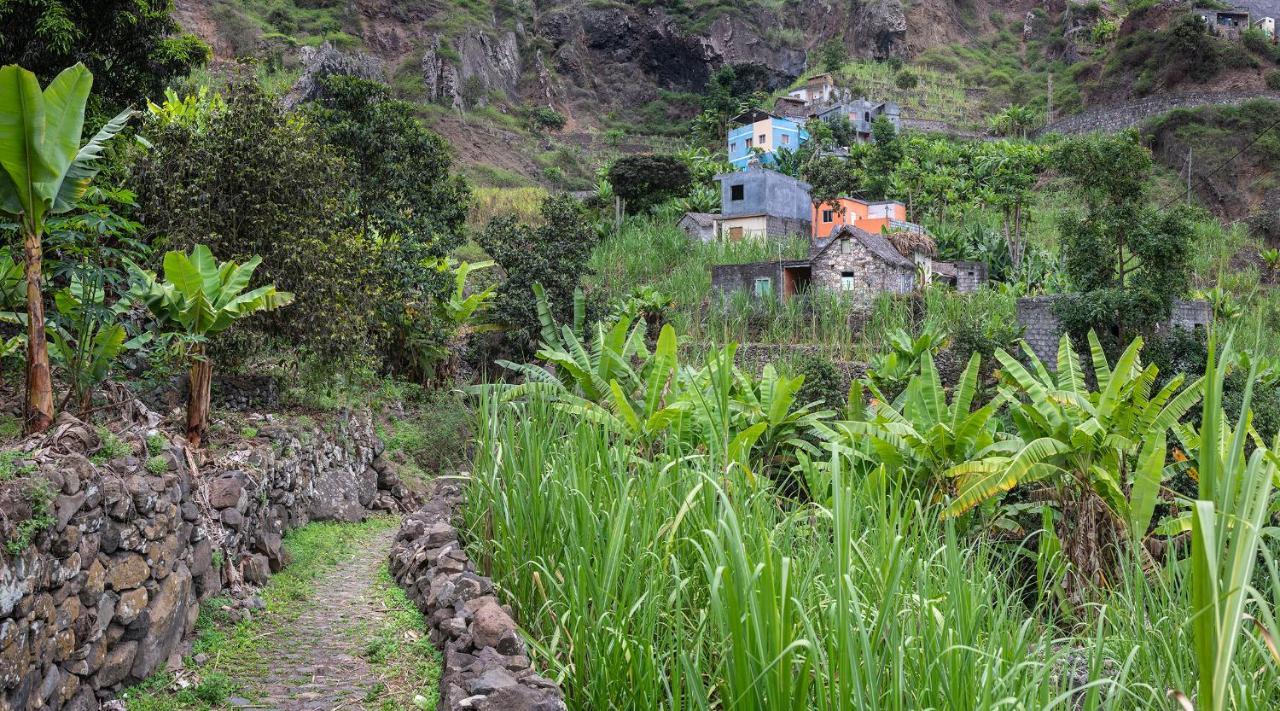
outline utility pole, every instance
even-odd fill
[[[1189,206],[1191,202],[1192,178],[1192,174],[1193,158],[1192,147],[1188,147],[1187,170],[1187,183],[1186,202]]]
[[[1053,75],[1051,71],[1047,78],[1046,112],[1046,124],[1052,121],[1053,113]]]

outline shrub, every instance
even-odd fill
[[[805,377],[803,383],[796,395],[796,403],[803,404],[817,402],[822,403],[825,408],[839,410],[844,408],[848,395],[844,380],[838,370],[829,358],[817,354],[805,353],[796,360],[795,374]]]
[[[918,86],[919,80],[916,74],[908,70],[904,70],[898,74],[895,80],[895,84],[899,89],[906,90],[914,89]]]
[[[573,295],[587,269],[587,263],[599,238],[588,222],[580,203],[569,195],[544,197],[540,209],[543,224],[536,227],[519,223],[512,217],[494,218],[478,237],[479,245],[506,271],[507,281],[500,287],[492,312],[494,320],[506,326],[509,343],[518,350],[529,351],[534,349],[541,329],[532,287],[536,282],[543,285],[557,320],[572,323]]]
[[[688,189],[692,179],[688,166],[678,156],[649,154],[624,157],[614,162],[609,168],[607,177],[616,194],[626,202],[629,211],[640,212],[681,194]]]
[[[1274,70],[1266,73],[1265,80],[1266,85],[1269,89],[1276,90],[1280,90],[1280,70]]]
[[[531,118],[535,126],[558,131],[563,128],[566,123],[566,117],[551,106],[544,106],[538,108],[532,112]]]
[[[155,455],[148,458],[145,465],[147,471],[153,474],[158,475],[164,473],[168,468],[168,462],[167,458],[161,455]]]

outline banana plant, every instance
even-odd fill
[[[981,359],[980,353],[974,353],[955,388],[949,404],[932,356],[925,351],[920,358],[920,372],[910,379],[900,406],[876,399],[869,408],[864,419],[836,423],[827,432],[827,438],[837,451],[855,461],[864,461],[872,467],[884,463],[887,471],[902,471],[909,480],[922,487],[939,484],[934,479],[938,474],[985,451],[995,443],[994,416],[1004,400],[999,395],[981,408],[973,409],[978,387]]]
[[[1159,370],[1154,365],[1140,366],[1141,337],[1134,340],[1113,365],[1109,363],[1095,334],[1090,333],[1089,340],[1097,391],[1088,388],[1080,360],[1066,335],[1060,340],[1056,378],[1024,343],[1031,371],[1002,349],[996,353],[1006,380],[1001,396],[1011,404],[1010,415],[1017,429],[1017,436],[991,445],[973,460],[955,465],[946,474],[956,480],[956,494],[941,514],[951,518],[1016,486],[1036,483],[1050,492],[1052,501],[1073,514],[1062,519],[1059,534],[1071,566],[1069,587],[1077,601],[1087,587],[1104,583],[1110,571],[1106,561],[1125,530],[1132,541],[1145,535],[1165,468],[1165,436],[1200,399],[1203,378],[1183,388],[1184,377],[1178,374],[1156,393],[1151,392]]]
[[[206,345],[210,338],[224,331],[240,320],[258,312],[273,310],[291,304],[294,294],[278,291],[273,284],[246,291],[262,258],[255,256],[242,265],[231,261],[219,263],[206,245],[196,245],[189,255],[179,251],[166,252],[164,259],[164,281],[159,280],[156,275],[128,262],[135,284],[131,294],[143,303],[164,327],[173,329],[185,345],[190,364],[187,439],[198,448],[207,427],[213,362],[207,356]]]
[[[804,382],[804,376],[787,377],[777,372],[772,363],[764,366],[761,376],[757,379],[735,369],[736,386],[731,397],[731,410],[745,432],[756,426],[763,425],[754,443],[759,452],[758,460],[774,471],[788,471],[798,463],[797,451],[817,459],[822,454],[812,437],[823,422],[834,416],[834,411],[815,409],[815,403],[797,404],[797,396]]]
[[[676,335],[672,327],[666,324],[661,332],[653,352],[643,366],[636,381],[643,385],[638,388],[631,387],[635,382],[626,378],[627,386],[616,377],[609,380],[608,396],[601,402],[586,400],[563,403],[564,409],[590,420],[603,423],[632,440],[645,444],[650,444],[674,425],[691,409],[691,403],[679,399],[673,387],[678,370]]]
[[[96,164],[106,143],[120,131],[134,112],[126,109],[111,120],[82,147],[80,142],[84,126],[84,113],[94,77],[82,63],[62,71],[42,90],[34,73],[11,64],[0,69],[0,212],[17,218],[23,241],[26,284],[26,325],[27,361],[26,365],[25,432],[30,433],[46,430],[53,422],[52,383],[46,335],[42,281],[42,240],[47,216],[72,210],[98,170]]]
[[[54,303],[59,318],[47,328],[53,344],[53,361],[61,367],[70,386],[66,397],[61,405],[64,409],[70,402],[78,402],[81,414],[90,409],[94,389],[107,378],[112,364],[123,351],[139,347],[149,339],[150,334],[145,333],[128,341],[125,327],[115,319],[128,310],[128,299],[122,299],[109,308],[105,304],[105,290],[100,280],[88,282],[74,274],[69,285],[55,294]]]
[[[906,330],[898,329],[888,334],[886,338],[890,350],[875,354],[868,364],[867,375],[867,383],[877,392],[899,395],[911,376],[917,372],[922,358],[926,354],[937,354],[946,344],[946,335],[934,327],[925,327],[919,335],[914,337]]]

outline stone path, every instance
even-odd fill
[[[386,560],[395,531],[391,529],[380,533],[355,551],[353,556],[319,577],[307,608],[296,620],[271,630],[263,644],[267,661],[264,678],[254,680],[242,679],[256,700],[231,699],[230,706],[248,709],[272,709],[282,711],[365,709],[365,699],[380,686],[377,672],[362,655],[369,637],[367,633],[380,625],[386,614],[375,580],[379,568]]]

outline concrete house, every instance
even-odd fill
[[[1196,8],[1192,11],[1201,18],[1215,34],[1225,38],[1238,39],[1241,33],[1251,26],[1251,16],[1249,10],[1245,8],[1231,8],[1222,10],[1207,8]]]
[[[745,170],[754,159],[765,165],[774,164],[775,152],[780,149],[797,150],[808,138],[808,134],[804,129],[801,122],[795,119],[776,115],[757,109],[753,109],[742,113],[732,120],[733,128],[728,132],[727,145],[729,160],[736,170]]]
[[[677,221],[677,226],[691,238],[704,242],[713,242],[717,236],[717,224],[719,215],[710,213],[688,212]]]
[[[906,221],[906,209],[903,203],[896,201],[866,201],[854,198],[842,197],[832,202],[814,204],[811,217],[812,225],[812,235],[815,239],[826,238],[838,227],[845,225],[852,226],[877,235],[886,228],[913,231],[923,231],[922,227]]]
[[[804,85],[788,93],[788,98],[798,100],[808,105],[824,103],[831,101],[837,91],[834,79],[830,73],[816,75],[808,79]]]
[[[901,131],[901,108],[894,102],[874,102],[864,97],[858,99],[838,102],[813,114],[817,118],[832,124],[842,117],[847,118],[854,128],[858,142],[864,143],[872,141],[872,125],[877,118],[884,117],[893,125],[895,132]]]
[[[754,161],[746,170],[718,175],[713,178],[721,184],[721,213],[717,230],[720,238],[735,241],[746,239],[780,238],[790,235],[809,235],[811,230],[811,212],[810,185],[790,176],[766,168]]]

